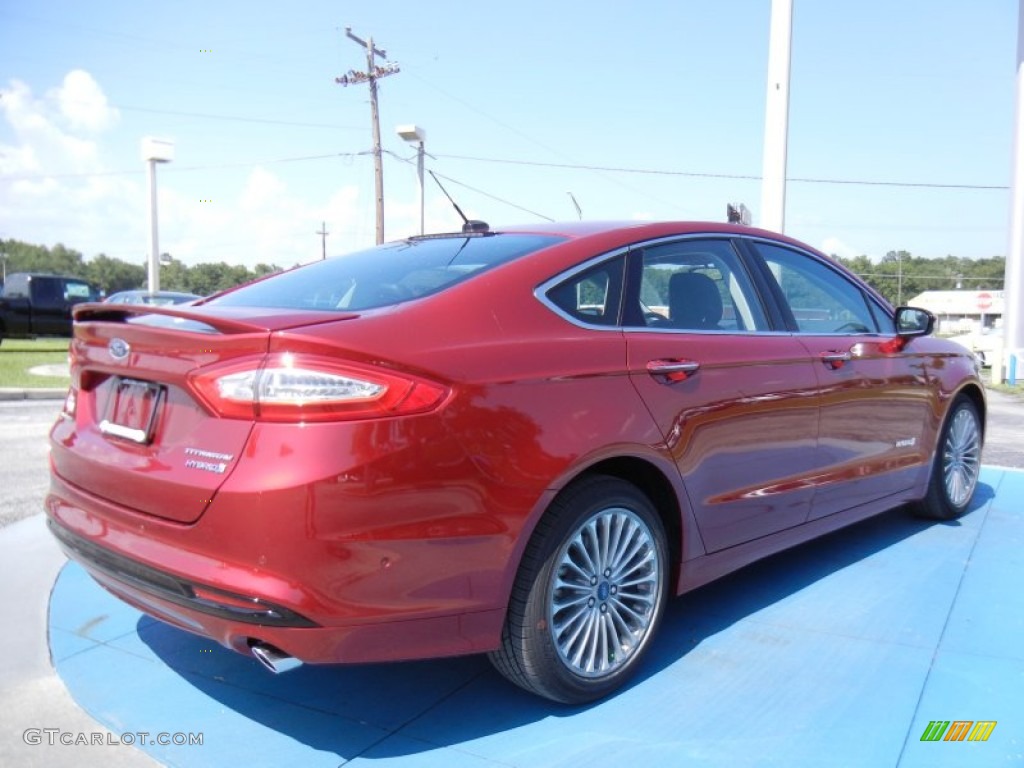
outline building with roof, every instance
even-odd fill
[[[922,292],[908,301],[909,305],[926,309],[935,314],[938,320],[937,331],[942,334],[954,334],[993,328],[1001,325],[1004,311],[1004,290],[936,290]]]

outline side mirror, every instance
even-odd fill
[[[898,336],[905,338],[930,335],[934,330],[936,318],[930,311],[914,307],[902,306],[897,308],[895,316],[895,329]]]

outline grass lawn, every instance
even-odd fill
[[[69,340],[61,339],[21,340],[3,339],[0,343],[0,387],[37,388],[57,388],[66,387],[69,382],[69,376],[42,376],[29,373],[29,369],[36,366],[54,364],[65,364],[67,359]]]
[[[1005,383],[1001,384],[993,384],[986,380],[985,385],[989,388],[1001,392],[1020,396],[1024,396],[1024,383],[1019,378],[1015,386],[1011,386]]]

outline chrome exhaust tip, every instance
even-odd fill
[[[302,666],[303,662],[296,658],[267,643],[257,642],[251,646],[251,654],[266,668],[275,674],[286,672]]]

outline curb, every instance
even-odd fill
[[[61,400],[65,398],[67,394],[67,388],[33,388],[29,389],[19,388],[0,388],[0,401],[37,400]]]

